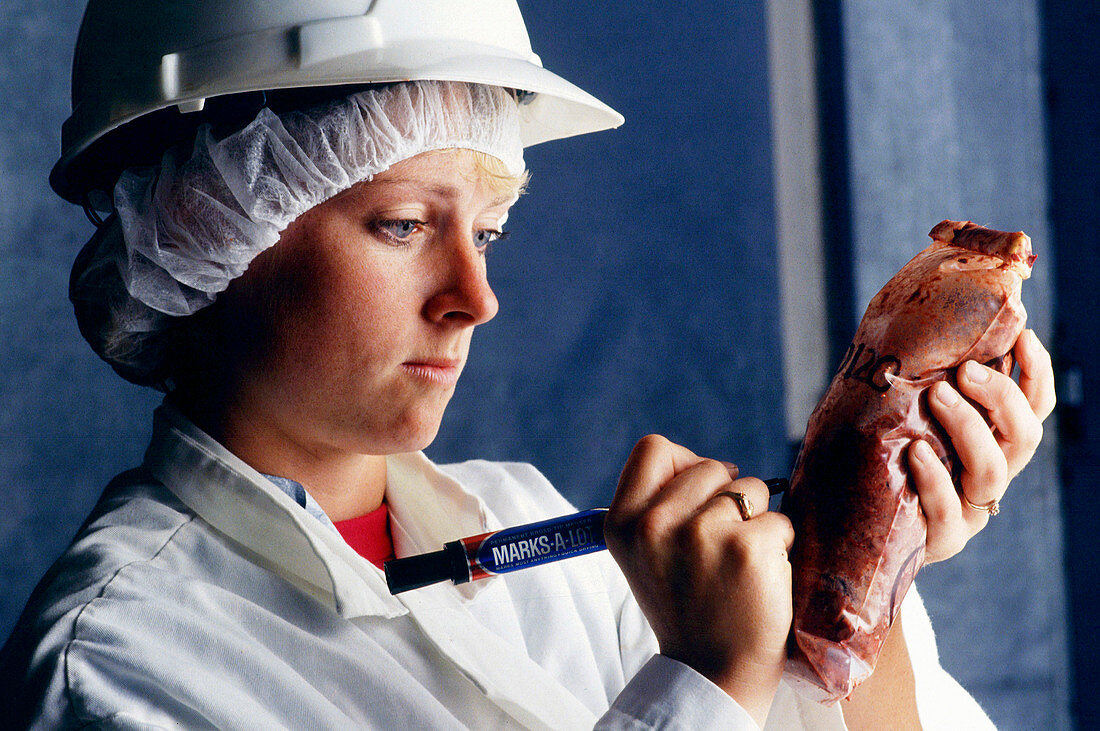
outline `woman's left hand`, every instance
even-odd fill
[[[1050,357],[1032,330],[1025,330],[1014,345],[1014,356],[1021,370],[1019,386],[1010,377],[970,360],[958,372],[958,384],[964,398],[946,382],[936,383],[928,397],[932,414],[946,431],[962,464],[961,494],[955,488],[948,471],[925,442],[918,440],[909,446],[909,464],[927,523],[926,563],[941,561],[959,552],[988,522],[990,514],[986,507],[1003,498],[1009,482],[1030,460],[1042,438],[1042,422],[1053,410],[1055,403],[1054,375]],[[992,424],[991,429],[982,414],[966,398],[985,409]]]

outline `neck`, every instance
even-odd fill
[[[233,399],[222,400],[216,408],[197,400],[177,397],[173,399],[178,408],[215,439],[258,472],[289,478],[302,484],[333,522],[361,516],[378,508],[384,499],[387,474],[385,456],[353,453],[319,443],[308,443],[253,410],[246,409]]]

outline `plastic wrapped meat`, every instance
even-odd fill
[[[924,392],[937,381],[947,379],[954,383],[958,365],[973,359],[1010,374],[1013,365],[1011,350],[1027,319],[1020,298],[1022,280],[1029,276],[1034,258],[1028,236],[984,228],[969,222],[943,221],[929,233],[934,242],[903,267],[871,301],[852,343],[820,404],[812,414],[783,508],[795,525],[796,537],[792,552],[794,615],[785,676],[803,694],[829,704],[843,698],[868,677],[905,594],[924,560],[926,525],[907,471],[906,448],[916,438],[928,440],[958,482],[962,468],[944,432],[930,417]]]

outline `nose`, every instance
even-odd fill
[[[425,307],[425,314],[432,322],[473,326],[487,322],[495,316],[499,308],[499,303],[488,282],[484,254],[477,249],[467,228],[466,235],[450,235],[446,244],[441,249],[438,284],[434,293],[428,300]]]

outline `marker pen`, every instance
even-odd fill
[[[387,583],[392,595],[449,579],[457,584],[605,549],[603,524],[607,509],[594,509],[575,514],[491,532],[446,543],[441,551],[387,561],[384,565]]]
[[[383,565],[390,593],[395,594],[448,580],[458,584],[606,549],[603,528],[607,508],[600,508],[538,522],[495,531],[446,543],[442,550],[388,561]],[[780,478],[765,481],[773,495],[786,489],[787,479]]]

